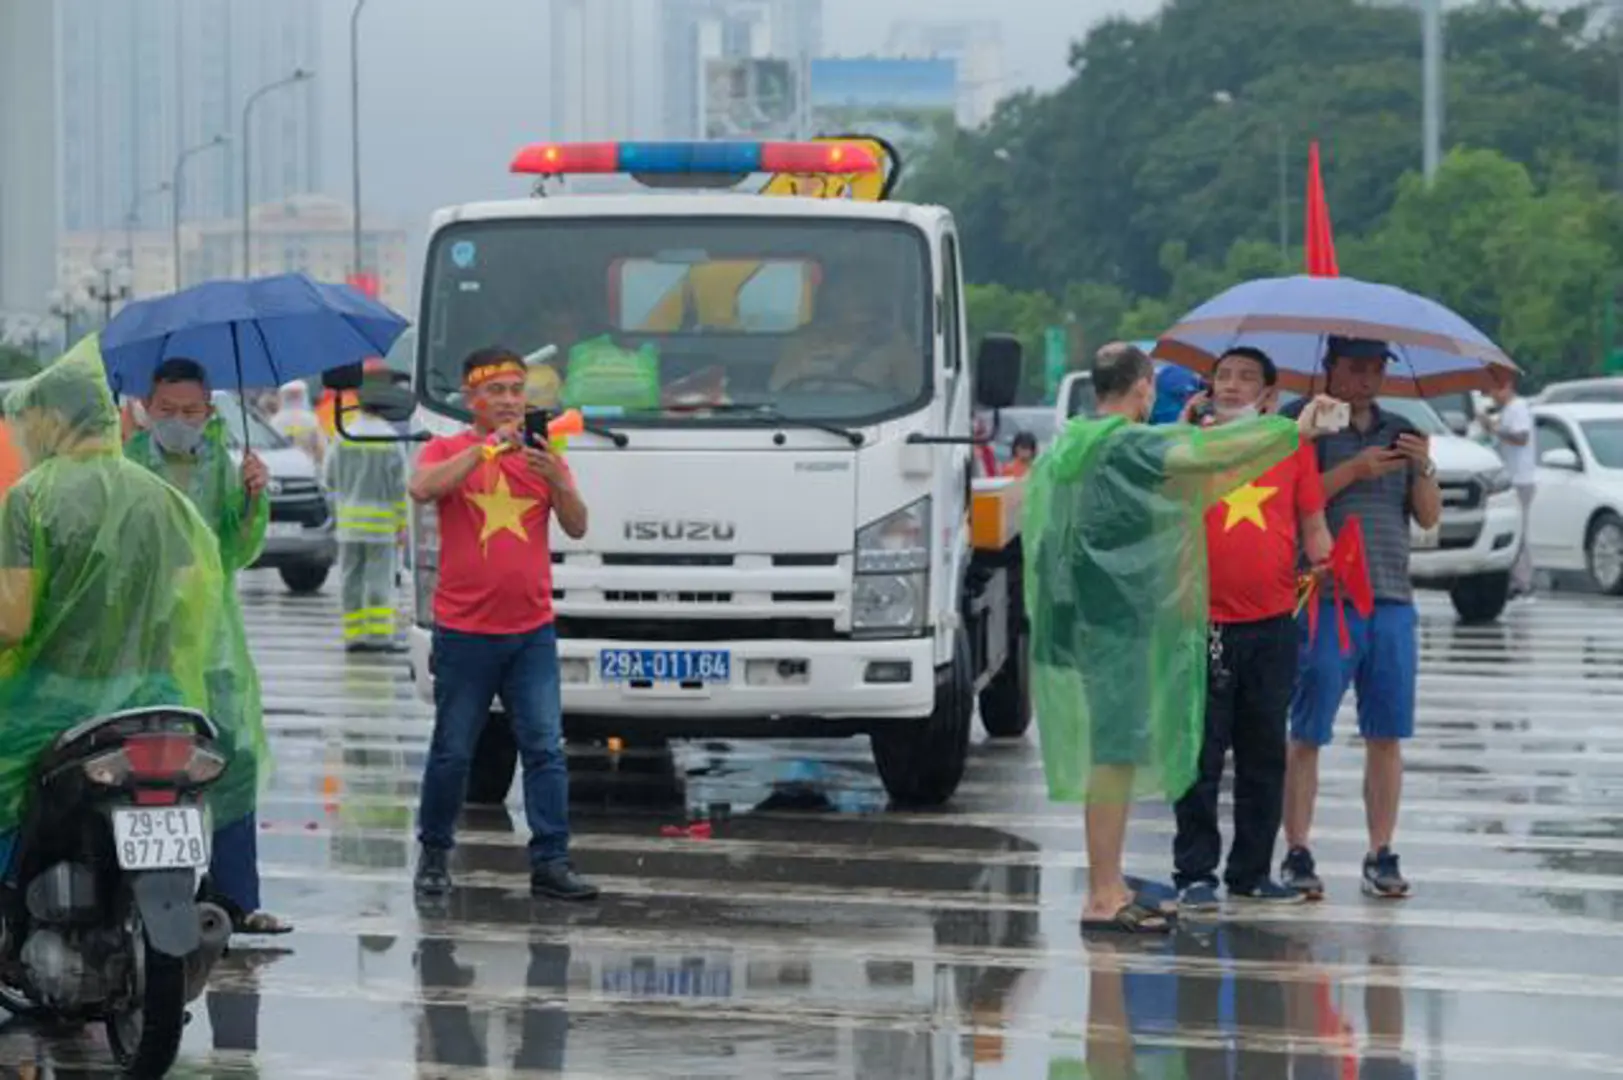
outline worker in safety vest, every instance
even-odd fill
[[[339,437],[328,450],[323,468],[323,483],[336,505],[344,636],[346,651],[392,651],[395,645],[398,548],[406,525],[406,487],[409,470],[405,452],[400,442],[367,442]],[[345,414],[344,429],[354,436],[396,436],[394,428],[384,419],[363,409]]]

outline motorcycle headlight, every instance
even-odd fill
[[[1487,495],[1492,496],[1510,491],[1512,487],[1510,475],[1506,469],[1502,467],[1479,475],[1479,479],[1483,486]]]
[[[861,529],[856,535],[856,562],[853,595],[852,629],[858,633],[906,633],[923,628],[928,611],[929,568],[931,552],[931,505],[928,496]]]

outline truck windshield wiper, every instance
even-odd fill
[[[782,413],[777,406],[769,403],[719,403],[700,406],[699,410],[719,413],[760,421],[762,426],[795,427],[821,431],[841,437],[855,447],[861,447],[866,439],[862,432],[825,421],[791,417]]]

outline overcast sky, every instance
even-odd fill
[[[518,146],[546,135],[546,0],[370,0],[362,18],[362,160],[364,207],[420,232],[430,211],[441,205],[523,192],[526,186],[506,174],[507,161]],[[1157,9],[1158,0],[824,0],[827,47],[838,54],[859,54],[880,49],[894,18],[996,18],[1002,23],[1010,90],[1029,83],[1049,87],[1063,80],[1068,43],[1099,18],[1119,12],[1141,15]],[[326,46],[318,72],[329,118],[325,140],[324,187],[347,200],[350,185],[348,4],[324,4]]]

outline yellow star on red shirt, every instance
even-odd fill
[[[1265,532],[1269,529],[1262,506],[1279,491],[1273,487],[1261,487],[1248,483],[1223,497],[1222,501],[1227,508],[1224,531],[1231,532],[1240,522],[1249,521]]]
[[[523,523],[524,514],[539,504],[538,499],[515,497],[512,493],[505,474],[499,472],[490,492],[482,494],[469,494],[469,501],[479,509],[484,519],[479,539],[487,556],[489,540],[503,531],[509,532],[526,542],[530,539]]]

